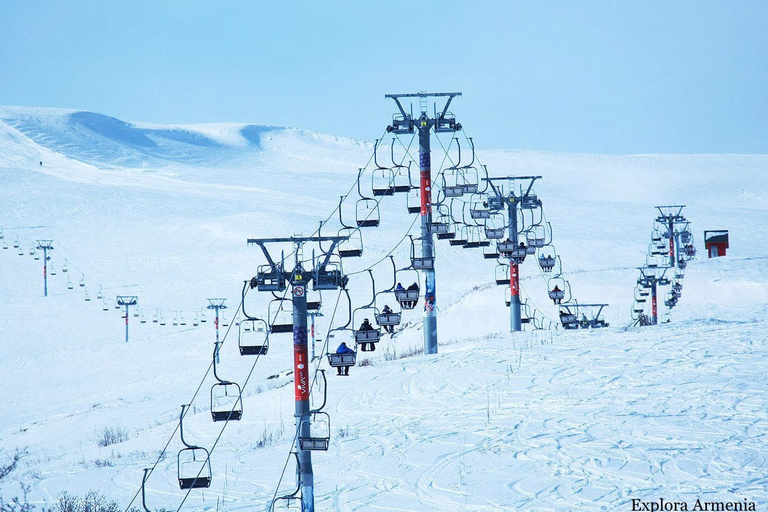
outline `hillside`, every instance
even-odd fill
[[[768,321],[768,155],[600,155],[490,150],[477,153],[492,175],[542,175],[535,186],[573,291],[581,302],[607,302],[608,329],[584,332],[539,331],[510,335],[502,288],[494,284],[495,261],[440,243],[437,252],[439,355],[412,355],[421,345],[420,312],[405,312],[406,327],[366,357],[371,364],[353,368],[349,379],[328,375],[331,450],[313,457],[318,510],[625,510],[630,498],[749,499],[768,506],[765,328]],[[20,481],[30,485],[35,503],[50,502],[63,490],[78,494],[97,489],[126,507],[141,484],[142,468],[151,466],[176,428],[180,404],[188,403],[210,363],[214,337],[211,313],[195,328],[209,297],[227,297],[229,321],[240,303],[241,286],[264,260],[257,248],[246,246],[246,238],[312,233],[353,186],[359,169],[368,163],[375,144],[288,128],[245,124],[164,126],[122,121],[98,113],[0,106],[0,225],[10,249],[0,250],[0,374],[5,375],[0,401],[0,462],[17,448],[29,450],[19,469],[0,482],[0,496],[18,495]],[[212,458],[214,478],[210,490],[192,492],[183,507],[196,510],[264,509],[273,495],[291,447],[293,415],[290,335],[273,338],[269,353],[256,364],[244,394],[244,419],[226,428]],[[637,267],[643,263],[657,204],[686,203],[700,255],[688,268],[683,298],[666,325],[627,330]],[[408,261],[409,245],[401,241],[414,220],[398,194],[381,201],[381,227],[365,234],[365,256],[344,266],[351,275],[392,254],[400,264]],[[177,434],[147,485],[148,507],[178,508],[184,495],[176,483]],[[186,437],[210,448],[222,426],[210,421],[208,374],[185,422]],[[521,266],[523,292],[544,317],[555,319],[558,311],[546,296],[547,284],[534,262]],[[222,349],[221,373],[242,384],[254,361],[238,356],[235,323]],[[54,239],[49,298],[42,297],[42,265],[27,252],[40,237]],[[727,259],[704,260],[703,230],[730,229],[731,245]],[[125,344],[123,320],[113,306],[116,294],[137,295],[146,324],[131,316],[131,341]],[[317,328],[322,335],[347,312],[334,313],[336,293],[327,293]],[[358,272],[349,283],[355,306],[371,299],[367,274]],[[128,439],[104,448],[96,443],[104,427],[123,429]],[[392,285],[392,271],[386,260],[373,268],[378,290]],[[250,294],[248,309],[267,314],[267,296]],[[293,466],[289,464],[280,490],[291,491]],[[442,158],[439,146],[432,151],[435,168]],[[154,314],[165,316],[167,326],[152,323]],[[18,236],[23,256],[11,245]]]

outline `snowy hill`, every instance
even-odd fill
[[[313,456],[318,510],[629,510],[629,499],[749,500],[768,506],[768,429],[766,328],[768,321],[768,155],[593,155],[497,150],[477,153],[492,175],[542,174],[536,188],[574,293],[583,302],[608,302],[609,329],[590,332],[534,331],[511,336],[501,288],[494,284],[494,264],[475,253],[439,244],[437,251],[439,356],[409,355],[421,346],[420,313],[405,312],[408,327],[382,343],[347,379],[329,375],[327,410],[332,420],[330,451]],[[0,482],[0,496],[18,495],[20,481],[31,486],[31,500],[51,502],[63,490],[78,494],[97,489],[126,507],[178,424],[179,405],[189,402],[210,364],[214,333],[206,297],[227,297],[229,321],[239,304],[242,284],[263,261],[259,250],[245,245],[246,238],[312,233],[354,184],[358,169],[368,164],[374,144],[287,128],[237,124],[165,126],[126,122],[96,113],[0,106],[0,225],[9,248],[0,250],[0,411],[0,465],[16,448],[28,450],[19,468]],[[271,499],[289,453],[293,431],[290,335],[273,338],[269,353],[257,363],[244,394],[244,420],[226,427],[212,458],[214,478],[210,490],[192,492],[183,507],[196,510],[263,510]],[[692,261],[686,274],[684,295],[669,325],[626,330],[637,266],[643,264],[656,204],[684,203],[702,256],[704,229],[730,229],[732,246],[726,259]],[[400,264],[408,259],[409,244],[400,242],[413,220],[399,194],[381,201],[382,227],[365,234],[365,256],[344,266],[348,274],[360,271],[392,253]],[[149,508],[177,508],[184,496],[176,481],[177,433],[146,487]],[[185,436],[210,448],[222,426],[210,422],[208,374],[185,422]],[[521,266],[523,292],[541,313],[554,319],[558,312],[546,296],[547,284],[534,262]],[[238,356],[235,323],[222,350],[221,374],[242,384],[254,361]],[[137,295],[147,324],[131,316],[131,342],[124,343],[124,322],[113,307],[116,294]],[[54,239],[49,298],[42,297],[42,267],[28,252],[39,238]],[[366,273],[352,275],[350,287],[356,306],[371,296]],[[96,442],[105,427],[123,429],[127,439],[103,448]],[[337,297],[326,293],[318,332],[327,333]],[[387,262],[373,267],[378,289],[390,286],[393,276]],[[248,308],[265,314],[268,297],[250,294]],[[291,461],[280,488],[289,492],[293,482]],[[438,145],[432,154],[435,167],[442,157]],[[354,217],[353,205],[345,204],[344,217]],[[166,326],[151,322],[155,314],[164,316]],[[12,245],[18,236],[23,256]]]

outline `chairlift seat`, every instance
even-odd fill
[[[268,343],[263,345],[244,345],[239,347],[241,356],[250,355],[267,355],[269,347]]]
[[[471,218],[475,220],[482,219],[489,219],[492,213],[488,209],[482,208],[470,208],[470,214]]]
[[[211,484],[211,477],[205,476],[207,477],[202,477],[196,478],[193,477],[189,478],[179,478],[179,484],[181,489],[209,488]]]
[[[235,410],[233,411],[212,411],[212,417],[214,422],[225,421],[229,420],[232,421],[239,421],[242,417],[242,410]]]
[[[327,451],[329,448],[329,439],[324,437],[300,437],[299,440],[300,449],[310,451]]]
[[[491,228],[485,227],[485,234],[486,238],[491,239],[502,239],[504,236],[504,227],[496,228]]]
[[[416,213],[420,213],[421,209],[420,205],[408,205],[407,208],[408,213],[412,213],[410,214]]]
[[[339,249],[339,255],[341,258],[354,257],[360,257],[362,254],[362,249],[358,248],[350,248],[348,249]]]
[[[462,185],[462,187],[464,194],[474,194],[477,192],[478,186],[476,183],[466,183]]]
[[[465,239],[461,238],[454,238],[449,240],[450,245],[453,246],[463,246],[467,244],[469,242]]]
[[[555,300],[561,300],[565,297],[565,293],[564,290],[551,290],[550,292],[549,290],[549,295],[550,299]]]
[[[307,301],[306,306],[308,311],[319,311],[321,307],[321,302],[319,301]]]
[[[257,291],[284,291],[286,286],[283,273],[279,268],[272,269],[270,266],[264,266],[257,271],[256,282]]]
[[[553,256],[540,256],[539,259],[539,263],[543,271],[547,272],[551,272],[555,265],[556,261]]]
[[[380,222],[379,219],[365,219],[361,220],[357,220],[357,226],[360,227],[375,227],[379,226]]]
[[[520,203],[520,207],[524,209],[534,209],[540,206],[540,202],[535,194],[528,194],[523,196]]]
[[[445,233],[439,233],[436,235],[438,240],[450,240],[455,239],[456,235],[455,231],[449,231]]]
[[[412,265],[415,270],[434,270],[434,257],[412,257]],[[453,240],[450,242],[453,243]]]
[[[500,255],[500,253],[496,252],[484,252],[483,255],[485,259],[497,259]]]
[[[293,331],[293,323],[287,324],[279,324],[275,323],[270,326],[270,333],[289,333]]]
[[[465,249],[477,248],[480,247],[480,241],[467,241],[467,243],[462,247]]]
[[[680,239],[683,244],[687,244],[690,243],[692,237],[690,231],[684,231],[680,233]]]
[[[371,329],[369,330],[358,330],[354,331],[354,336],[355,342],[360,343],[377,343],[380,339],[381,334],[379,330],[375,329]]]
[[[526,254],[529,255],[534,255],[536,252],[537,248],[533,245],[527,245],[526,248]]]
[[[340,270],[322,270],[318,269],[315,274],[313,280],[313,286],[314,290],[335,290],[346,285],[346,277],[342,274]]]
[[[415,303],[420,299],[419,290],[395,290],[394,293],[396,299],[400,305],[404,309],[414,309],[410,305],[411,303]]]
[[[384,187],[378,186],[372,189],[374,196],[390,196],[394,195],[396,190],[394,186],[390,186]]]
[[[401,322],[401,313],[396,313],[381,313],[376,315],[376,321],[378,325],[385,326],[398,326]]]
[[[443,192],[446,198],[454,198],[461,197],[465,194],[464,185],[454,185],[450,186],[443,186]]]
[[[429,228],[430,233],[435,234],[442,234],[450,232],[450,225],[446,222],[440,222],[439,221],[430,223]]]
[[[350,367],[355,365],[356,361],[356,355],[353,351],[352,353],[342,353],[344,354],[329,353],[327,354],[329,365],[332,367]]]

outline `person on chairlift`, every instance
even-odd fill
[[[553,303],[557,305],[562,303],[562,299],[560,298],[553,298]],[[552,290],[552,292],[556,293],[561,291],[557,285],[556,284]]]
[[[409,291],[414,291],[418,292],[420,290],[419,286],[417,282],[415,282],[406,289]],[[409,307],[414,308],[416,305],[417,301],[410,301],[409,306]]]
[[[366,317],[360,326],[359,331],[373,331],[374,329],[370,322]],[[375,344],[371,342],[361,342],[362,347],[361,347],[363,351],[375,351]]]
[[[388,315],[393,314],[393,310],[387,305],[385,305],[382,311],[383,314]],[[391,334],[395,333],[394,332],[394,326],[392,325],[385,325],[384,327],[385,331]]]
[[[336,354],[354,353],[354,351],[348,347],[345,342],[342,342],[336,351]],[[349,366],[341,367],[340,365],[337,370],[339,376],[344,375],[349,376]]]

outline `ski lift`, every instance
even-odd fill
[[[161,312],[161,314],[159,316],[159,325],[164,326],[166,325],[166,321],[164,317]]]
[[[320,291],[314,291],[306,290],[307,302],[306,301],[307,312],[316,312],[320,310],[322,305],[322,297]]]
[[[68,276],[67,289],[69,290],[73,290],[74,288],[74,284],[72,283],[70,278]]]
[[[685,255],[692,258],[696,255],[696,250],[694,245],[690,244],[683,246],[683,251]]]
[[[329,445],[331,428],[330,423],[330,417],[327,412],[317,411],[311,411],[308,418],[304,419],[301,423],[299,431],[299,446],[301,450],[318,451],[328,451]],[[306,432],[311,432],[314,434],[305,436],[304,435],[306,425]]]
[[[107,304],[105,299],[102,299],[103,304],[102,307],[102,311],[106,312],[110,309],[109,308]]]
[[[288,310],[283,307],[283,302],[291,302],[290,299],[277,298],[270,301],[268,308],[268,322],[271,321],[270,328],[270,334],[285,333],[289,333],[293,332],[293,323],[292,310]]]
[[[410,171],[410,161],[407,166],[400,164],[396,164],[394,156],[394,147],[396,139],[394,137],[391,142],[391,148],[390,155],[392,163],[392,169],[394,173],[394,189],[395,193],[409,192],[413,187]]]
[[[218,381],[211,387],[211,411],[213,422],[226,421],[237,421],[241,419],[243,411],[242,400],[242,392],[240,386],[236,383],[230,381],[222,380],[217,373],[217,358],[221,343],[216,341],[213,356],[213,370],[214,378]]]
[[[434,270],[435,259],[433,246],[425,246],[423,240],[419,239],[414,239],[411,235],[411,259],[412,267],[416,270]]]
[[[348,279],[342,272],[340,262],[328,262],[323,265],[322,263],[318,264],[313,276],[313,290],[336,290],[341,287],[342,289],[346,286]]]
[[[454,198],[461,197],[465,194],[464,187],[464,181],[460,171],[454,167],[446,168],[441,174],[442,176],[442,190],[445,198]]]
[[[496,266],[495,273],[495,280],[497,285],[510,285],[510,266],[505,263],[500,263]]]
[[[561,307],[559,314],[561,323],[564,329],[578,329],[579,325],[578,323],[576,314],[571,311],[568,306],[563,306],[565,307]]]
[[[211,484],[212,476],[212,471],[210,461],[210,454],[208,450],[202,447],[190,445],[184,440],[183,431],[183,419],[186,405],[182,405],[182,409],[180,419],[180,430],[181,442],[185,447],[177,454],[177,472],[180,489],[208,488]]]
[[[490,245],[489,243],[489,246],[483,249],[483,255],[484,259],[498,259],[500,255],[495,245]]]
[[[643,314],[644,312],[644,306],[641,304],[636,304],[633,308],[633,313],[638,314]]]
[[[543,255],[543,254],[539,256],[539,264],[543,271],[548,273],[552,271],[555,267],[556,261],[555,257],[551,255]]]
[[[100,284],[99,289],[99,291],[97,295],[97,299],[99,300],[103,298],[103,288]]]
[[[686,230],[680,232],[680,240],[682,244],[688,244],[690,243],[692,239],[692,235],[690,231]]]
[[[56,271],[54,266],[52,263],[50,266],[50,275],[53,276],[57,275],[57,271]]]
[[[538,198],[535,192],[531,191],[522,196],[520,202],[520,209],[526,209],[531,210],[540,207],[542,203]]]
[[[147,323],[147,320],[144,314],[142,313],[140,316],[140,323],[145,324]]]
[[[179,321],[180,326],[186,326],[186,320],[184,316],[184,315],[183,311],[180,315],[180,323]],[[133,315],[136,316],[136,314]]]
[[[433,212],[432,221],[429,225],[429,233],[438,235],[449,233],[451,228],[451,218],[449,209],[447,205],[438,205],[435,212]]]
[[[20,247],[19,238],[18,240],[18,235],[16,235],[15,240],[13,246],[14,248],[18,249]]]
[[[388,256],[392,264],[393,272],[393,277],[392,286],[375,294],[374,301],[374,306],[376,306],[376,322],[379,326],[392,327],[400,325],[402,314],[401,312],[397,312],[385,305],[390,311],[385,313],[383,309],[380,312],[377,306],[376,301],[379,295],[396,291],[397,275],[397,269],[394,261],[394,257]]]
[[[200,320],[201,323],[207,323],[207,318],[206,314],[204,310],[202,310]]]
[[[252,289],[254,286],[259,291],[268,291],[277,292],[284,291],[286,287],[286,283],[284,278],[284,274],[282,270],[282,264],[277,264],[273,265],[269,264],[261,265],[257,268],[257,274],[251,284]]]
[[[493,213],[485,221],[484,225],[486,238],[494,240],[500,240],[504,238],[505,224],[505,216],[501,213]]]
[[[85,280],[84,275],[83,273],[80,281],[79,284],[80,287],[85,287]]]
[[[91,297],[89,293],[86,288],[84,294],[84,298],[85,302],[91,302]]]
[[[468,226],[462,225],[457,229],[455,231],[455,236],[448,241],[451,246],[459,246],[463,247],[468,243],[469,239],[469,233]]]
[[[418,187],[414,188],[411,188],[408,192],[406,200],[407,210],[410,214],[416,213],[420,213],[421,207],[420,189]]]
[[[355,351],[346,353],[339,354],[330,352],[326,354],[328,361],[329,365],[334,368],[345,368],[355,366],[356,362],[356,357],[357,353],[355,348]]]
[[[379,342],[381,337],[381,332],[379,327],[373,328],[367,316],[357,329],[353,327],[358,325],[358,319],[364,315],[372,313],[375,320],[377,311],[375,305],[376,292],[375,289],[375,282],[372,270],[368,269],[372,287],[372,295],[371,300],[368,304],[356,308],[352,314],[353,336],[356,345],[360,345],[362,351],[375,351],[375,344]]]
[[[474,248],[483,247],[491,243],[483,239],[482,234],[480,226],[467,226],[467,243],[463,245],[463,249],[470,249]]]
[[[438,233],[436,236],[438,240],[452,240],[456,238],[455,224],[451,222],[448,226],[448,230],[442,233]]]
[[[222,316],[221,319],[222,323],[222,327],[229,327],[229,320],[227,320],[225,316]]]
[[[140,315],[140,311],[139,309],[135,309],[133,314],[134,318],[138,318]],[[182,325],[184,325],[183,323]]]
[[[390,196],[395,194],[395,175],[392,170],[385,168],[378,168],[372,171],[372,190],[374,196]]]
[[[18,255],[20,256],[24,256],[25,254],[23,247],[18,246]]]
[[[269,347],[269,339],[268,324],[264,319],[252,318],[241,322],[238,341],[239,348],[241,356],[250,355],[267,355]]]
[[[501,255],[512,259],[515,263],[519,264],[523,262],[528,252],[525,244],[521,243],[516,246],[513,241],[505,240],[507,241],[497,242],[497,248]]]
[[[341,258],[356,257],[360,257],[363,252],[363,241],[362,234],[359,228],[342,228],[338,233],[338,237],[344,237],[347,239],[341,240],[338,244],[338,253]]]
[[[178,316],[178,312],[176,312],[174,318],[173,322],[173,326],[178,326],[179,324]]]
[[[116,303],[114,307],[115,310],[120,310],[121,308],[120,304],[118,303]],[[68,279],[69,281],[69,278]]]
[[[356,208],[356,221],[358,227],[377,227],[380,223],[380,214],[378,202],[376,200],[368,198],[362,198],[357,201]]]
[[[324,370],[320,370],[323,380],[323,403],[319,408],[309,411],[308,415],[303,417],[299,425],[298,434],[298,441],[300,450],[317,451],[328,451],[331,431],[330,417],[327,413],[322,411],[326,404],[327,400],[327,382]]]
[[[62,271],[63,273],[67,273],[68,271],[68,261],[65,257],[65,261],[62,267]]]
[[[475,198],[470,201],[470,217],[474,220],[483,220],[491,218],[491,212],[488,208],[488,204],[486,199],[481,196],[481,198]]]
[[[685,269],[687,266],[687,262],[685,259],[681,258],[678,261],[678,267],[681,269]]]
[[[462,170],[463,183],[462,186],[464,194],[473,194],[477,193],[479,176],[477,168],[473,167],[464,167],[460,170]]]
[[[40,260],[40,256],[38,252],[37,254],[37,251],[33,249],[31,253],[34,257],[34,260],[38,261]]]
[[[157,308],[156,311],[154,315],[153,316],[153,323],[159,323],[159,314]]]

